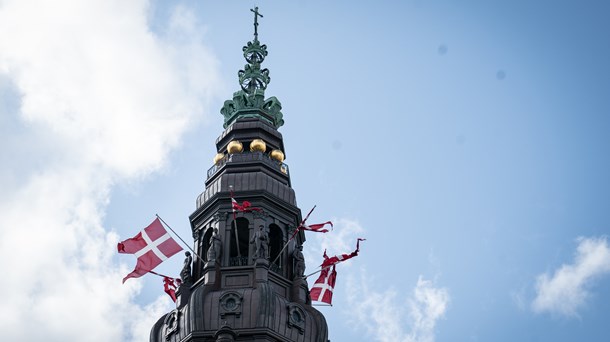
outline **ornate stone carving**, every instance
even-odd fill
[[[288,319],[287,323],[289,327],[293,327],[299,330],[300,333],[303,334],[305,329],[305,311],[298,306],[294,304],[288,304],[287,308],[288,310]]]
[[[194,240],[198,240],[201,236],[201,234],[203,229],[204,228],[200,227],[193,230],[192,235]]]
[[[178,332],[179,326],[179,318],[181,313],[179,310],[175,309],[169,313],[166,317],[164,321],[164,335],[167,342],[171,339],[171,335],[177,332]]]
[[[227,218],[229,214],[229,212],[223,211],[217,211],[212,217],[212,218],[214,222],[218,222],[225,221]]]
[[[222,295],[219,300],[220,308],[219,313],[220,311],[220,317],[223,318],[227,315],[235,315],[236,317],[240,317],[242,312],[242,306],[243,296],[239,293],[234,291],[230,291]]]

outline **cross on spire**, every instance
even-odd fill
[[[258,24],[258,17],[263,17],[263,15],[258,12],[258,7],[256,7],[253,9],[250,10],[254,13],[254,34],[255,40],[258,40],[258,34],[257,30]]]

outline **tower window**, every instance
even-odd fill
[[[209,248],[210,244],[210,236],[211,238],[213,231],[213,227],[212,229],[211,227],[206,230],[201,242],[202,249],[199,251],[199,255],[203,257],[205,261],[210,261],[208,260],[207,259],[207,252]]]
[[[274,223],[269,226],[269,238],[270,242],[269,246],[270,250],[270,262],[276,261],[272,266],[272,270],[281,270],[283,263],[282,257],[277,258],[283,247],[283,233],[280,227]]]
[[[231,230],[231,236],[229,244],[230,256],[230,266],[240,266],[248,264],[249,238],[249,221],[244,218],[238,218],[232,223]],[[237,233],[236,235],[235,223],[237,223]]]

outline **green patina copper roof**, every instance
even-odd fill
[[[226,100],[220,111],[224,118],[224,127],[227,127],[238,118],[245,118],[256,117],[271,123],[276,129],[283,125],[283,115],[281,112],[281,104],[276,97],[271,97],[265,100],[264,92],[270,81],[269,73],[269,69],[261,69],[261,65],[267,55],[267,45],[259,43],[258,36],[258,17],[263,17],[258,11],[258,6],[251,10],[254,14],[254,39],[248,43],[243,48],[243,54],[248,64],[245,65],[244,69],[238,72],[239,81],[241,89],[233,94],[233,100]]]

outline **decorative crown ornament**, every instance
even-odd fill
[[[275,97],[271,97],[265,100],[265,91],[270,81],[269,69],[261,69],[261,65],[267,55],[267,46],[258,42],[258,16],[262,17],[256,7],[254,26],[254,39],[246,44],[243,48],[243,55],[247,63],[243,70],[239,70],[238,74],[238,78],[241,89],[233,94],[233,99],[225,101],[223,106],[220,111],[224,118],[224,128],[226,128],[238,118],[260,118],[273,125],[276,129],[282,126],[284,122],[281,110],[281,102]]]

